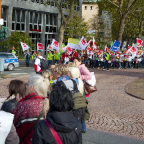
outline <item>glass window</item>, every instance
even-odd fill
[[[38,23],[41,24],[42,23],[41,18],[42,18],[42,14],[39,14],[39,18]]]
[[[50,15],[50,25],[53,25],[53,20],[52,22],[53,18],[52,20],[52,15]]]
[[[90,6],[90,10],[94,9],[93,8],[93,6]]]
[[[7,58],[7,55],[5,54],[0,54],[0,58]]]
[[[57,25],[57,16],[54,16],[54,25]]]
[[[21,24],[21,30],[24,31],[25,29],[25,24]]]
[[[15,29],[14,25],[16,24],[12,23],[12,30],[16,30]]]
[[[4,7],[2,10],[2,17],[5,21],[6,19],[6,9]]]
[[[46,15],[46,24],[49,24],[49,17],[50,16]]]
[[[16,11],[17,15],[17,22],[20,22],[20,10],[18,10]]]
[[[12,15],[12,21],[15,21],[15,10],[13,10]]]
[[[30,12],[30,23],[34,22],[33,21],[33,14],[34,13]]]
[[[34,23],[37,23],[38,17],[38,13],[35,13]]]
[[[85,10],[87,10],[87,6],[85,6]]]
[[[16,30],[20,30],[20,24],[18,22],[16,25]]]
[[[8,54],[8,56],[7,54],[8,58],[16,58],[12,55],[14,54]]]
[[[25,22],[25,11],[22,11],[21,20],[21,22]]]

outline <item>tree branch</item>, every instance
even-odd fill
[[[114,5],[118,8],[119,8],[119,5],[116,4],[110,0],[107,1]]]

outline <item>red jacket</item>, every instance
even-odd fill
[[[62,60],[66,59],[64,58],[69,56],[67,55],[69,54],[64,53],[62,55]]]
[[[76,59],[77,55],[77,52],[72,53],[74,52],[72,52],[71,56],[70,54],[71,58],[70,60],[73,61],[75,57]]]
[[[20,141],[23,137],[33,125],[36,121],[41,111],[42,111],[43,105],[44,100],[43,97],[39,96],[35,93],[32,93],[30,94],[24,98],[19,101],[16,107],[12,112],[15,116],[14,117],[14,121],[13,121],[16,128],[17,133],[20,139]],[[32,142],[32,138],[34,130],[34,128],[29,135],[27,137],[22,144],[31,144]]]

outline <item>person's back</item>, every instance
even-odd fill
[[[51,129],[46,123],[47,120],[51,125],[52,127],[58,135],[58,136],[63,144],[82,144],[82,126],[80,122],[70,111],[73,109],[74,105],[71,92],[67,89],[58,85],[54,87],[50,95],[50,108],[46,118],[46,120],[40,121],[37,126],[37,127],[34,132],[34,134],[32,140],[32,144],[57,144],[55,139],[53,135],[50,130]]]

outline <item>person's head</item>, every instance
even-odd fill
[[[44,98],[44,104],[43,111],[46,118],[46,116],[49,106],[49,100],[47,98],[47,93],[48,91],[46,82],[43,76],[42,76],[38,74],[33,74],[28,78],[27,89],[27,94],[36,93],[40,96]]]
[[[37,57],[41,56],[41,52],[39,51],[37,51]]]
[[[78,67],[72,66],[73,67],[69,67],[69,69],[68,76],[69,76],[73,79],[78,79],[78,88],[81,94],[83,94],[83,83],[81,79],[79,78],[80,76],[80,71]]]
[[[29,52],[29,49],[26,51]]]
[[[36,55],[36,51],[34,51],[34,55]]]
[[[48,91],[50,91],[50,87],[51,87],[49,82],[51,78],[51,76],[49,72],[45,71],[44,72],[43,70],[42,75],[45,79],[47,85]]]
[[[17,102],[24,97],[25,97],[26,87],[24,82],[20,80],[12,80],[8,86],[9,91],[9,95],[6,100],[7,100],[13,95],[15,95]]]
[[[78,57],[74,59],[74,62],[75,66],[79,67],[80,66],[82,62],[81,58]]]
[[[71,91],[57,84],[55,84],[52,91],[50,95],[50,99],[49,103],[50,107],[49,112],[55,112],[53,111],[64,112],[71,111],[73,109],[74,105],[74,103],[72,97],[72,93],[70,92]]]
[[[55,72],[54,70],[55,74],[55,77],[56,79],[61,76],[63,75],[67,75],[68,73],[68,66],[64,64],[59,64],[55,66]]]
[[[72,62],[69,62],[67,65],[69,67],[74,66],[76,65]]]
[[[49,53],[51,53],[51,50],[49,50]]]
[[[72,52],[75,52],[75,49],[72,49]]]

